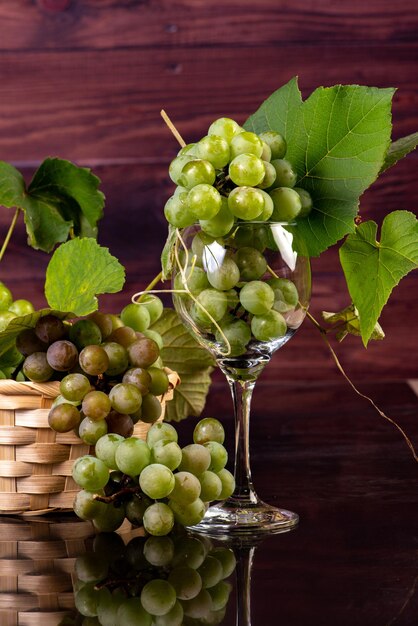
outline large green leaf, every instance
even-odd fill
[[[399,139],[391,144],[380,172],[381,173],[395,164],[401,159],[411,152],[417,147],[418,143],[418,132],[412,134],[405,137]]]
[[[377,239],[377,224],[372,221],[365,222],[358,226],[355,233],[348,236],[345,242],[340,249],[340,258],[352,300],[358,311],[360,320],[360,327],[363,343],[367,345],[379,316],[393,289],[406,274],[418,267],[418,221],[414,214],[407,211],[394,211],[386,216],[382,225],[380,243]]]
[[[95,294],[112,293],[120,291],[123,286],[125,278],[125,272],[123,267],[116,258],[111,255],[107,248],[103,248],[92,238],[77,238],[61,245],[54,253],[48,265],[46,274],[45,293],[49,305],[53,308],[63,311],[69,311],[78,316],[86,315],[96,310],[99,305]]]
[[[207,350],[199,345],[186,329],[175,311],[171,309],[165,309],[161,318],[151,328],[160,333],[165,344],[161,354],[164,365],[176,371],[180,375],[181,383],[175,390],[173,400],[168,403],[165,418],[169,421],[179,421],[189,416],[199,416],[203,410],[211,382],[210,375],[214,362],[213,358]]]
[[[17,169],[4,162],[0,162],[0,204],[8,208],[18,207],[23,211],[29,243],[34,248],[49,252],[59,243],[66,241],[71,231],[78,236],[96,236],[96,223],[102,216],[104,196],[98,189],[99,179],[86,168],[80,168],[68,161],[55,158],[48,158],[39,167],[27,189],[23,177]]]

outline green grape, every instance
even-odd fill
[[[234,236],[233,243],[234,247],[238,248],[243,247],[252,247],[257,249],[263,253],[269,242],[268,231],[263,225],[257,226],[254,225],[250,226],[244,224],[239,224],[239,227]],[[265,192],[261,190],[264,199],[265,196]]]
[[[67,340],[59,340],[52,343],[47,350],[46,357],[49,364],[55,371],[69,371],[76,365],[78,357],[78,351],[75,345],[71,342]]]
[[[240,276],[242,281],[250,281],[259,279],[263,276],[267,269],[267,262],[263,254],[255,248],[247,247],[240,247],[235,255],[235,261],[239,269]]]
[[[187,155],[192,156],[196,156],[196,143],[190,143],[180,149],[178,153],[178,156]]]
[[[206,589],[202,589],[196,597],[189,600],[182,601],[182,604],[185,616],[195,619],[199,620],[205,618],[210,612],[212,608],[212,602],[211,597],[209,593]]]
[[[152,425],[147,434],[146,441],[149,447],[151,448],[159,441],[169,441],[178,442],[178,435],[176,430],[171,424],[164,422],[160,422]]]
[[[213,263],[207,273],[208,280],[211,286],[220,291],[228,291],[237,285],[240,279],[240,271],[235,261],[229,257],[225,257],[222,262],[223,263],[217,264]]]
[[[235,480],[233,475],[228,470],[224,468],[224,469],[220,470],[217,474],[221,481],[222,485],[222,490],[219,496],[219,500],[224,500],[230,497],[233,493],[235,489]]]
[[[160,396],[164,394],[168,391],[169,385],[169,381],[167,373],[162,369],[151,367],[147,370],[151,377],[151,383],[149,387],[149,391],[156,396]]]
[[[154,626],[182,626],[184,613],[180,602],[176,601],[174,605],[170,611],[164,615],[160,616],[155,616],[153,621]]]
[[[240,301],[243,307],[250,313],[257,315],[262,315],[268,312],[272,308],[274,301],[274,293],[271,287],[267,284],[261,281],[254,280],[245,284],[241,290],[240,295]]]
[[[182,505],[187,505],[192,503],[200,496],[201,486],[198,478],[192,473],[185,471],[179,471],[174,474],[175,483],[174,487],[170,494],[170,499]]]
[[[21,316],[28,315],[34,312],[34,307],[32,303],[25,299],[18,299],[11,303],[7,310],[13,313],[17,316]]]
[[[170,469],[164,465],[156,463],[152,463],[143,469],[139,477],[139,483],[142,490],[146,495],[153,499],[160,499],[168,497],[175,485],[174,475]]]
[[[109,358],[105,350],[101,346],[93,345],[84,347],[79,356],[79,362],[80,366],[84,372],[92,376],[97,376],[104,373],[109,368]]]
[[[297,217],[304,217],[310,213],[313,207],[313,201],[311,195],[305,189],[294,187],[294,191],[295,191],[299,194],[301,201],[302,207]]]
[[[118,529],[122,524],[125,518],[125,512],[123,507],[117,507],[112,504],[106,504],[104,509],[100,511],[100,514],[93,519],[93,524],[96,530],[100,532],[112,532]]]
[[[264,208],[258,219],[261,221],[268,221],[271,217],[273,214],[274,208],[274,204],[272,199],[270,195],[265,191],[261,189],[260,190],[263,195],[264,201]]]
[[[211,461],[210,452],[202,445],[193,443],[182,448],[182,460],[179,467],[180,471],[190,472],[195,475],[198,476],[208,469]]]
[[[269,145],[271,152],[271,159],[282,159],[285,155],[287,150],[287,146],[286,141],[283,136],[279,133],[275,131],[266,131],[259,134],[261,140]]]
[[[207,323],[211,323],[211,320],[208,316],[210,315],[215,321],[219,321],[225,314],[227,310],[227,300],[225,294],[215,289],[208,288],[199,293],[196,299],[200,306],[196,307],[196,314],[199,319]]]
[[[148,393],[143,397],[141,411],[141,420],[146,423],[154,424],[161,416],[162,412],[162,407],[160,402],[157,397],[152,394],[153,393]]]
[[[147,368],[154,364],[159,357],[160,353],[157,343],[151,339],[145,337],[137,340],[128,346],[127,350],[130,364],[134,367]]]
[[[189,190],[199,184],[204,184],[213,185],[215,181],[216,177],[215,169],[212,163],[204,158],[201,158],[190,161],[184,165],[181,174],[178,179],[178,184],[183,187]]]
[[[224,137],[211,133],[199,140],[196,147],[200,158],[209,161],[215,169],[221,169],[227,165],[230,159],[230,151],[229,142]],[[214,180],[209,184],[213,184]]]
[[[95,617],[97,614],[97,609],[100,598],[109,590],[96,590],[94,584],[95,583],[87,583],[75,593],[74,600],[76,609],[84,616],[89,617]]]
[[[123,601],[118,610],[117,615],[117,626],[152,626],[152,616],[143,608],[140,598],[132,597]]]
[[[213,556],[208,555],[202,564],[197,570],[202,580],[202,587],[206,589],[214,586],[222,580],[223,576],[223,569],[220,561]]]
[[[44,382],[49,380],[53,374],[53,370],[47,360],[45,352],[35,352],[27,356],[22,366],[23,372],[26,378],[34,382]]]
[[[122,381],[124,383],[131,383],[137,386],[143,396],[149,392],[149,388],[151,384],[151,377],[147,370],[143,368],[132,368],[127,370],[123,376]]]
[[[175,521],[184,526],[192,526],[198,524],[204,517],[206,509],[205,510],[205,505],[201,499],[197,498],[194,502],[186,505],[180,503],[174,500],[170,500],[169,505],[174,515]]]
[[[80,490],[80,491],[76,493],[75,498],[73,504],[73,509],[78,517],[84,520],[93,520],[96,516],[100,515],[100,510],[104,508],[105,504],[96,499],[95,498],[95,494],[92,492],[84,490]]]
[[[69,340],[76,345],[76,347],[80,350],[89,345],[99,345],[102,341],[102,334],[97,324],[93,321],[89,319],[83,319],[77,321],[69,327]]]
[[[253,154],[258,157],[261,157],[263,152],[263,143],[261,139],[254,133],[246,131],[236,134],[232,139],[230,145],[231,155],[231,159],[239,155],[244,153]]]
[[[196,218],[189,208],[188,199],[188,194],[187,190],[181,193],[172,195],[167,201],[164,207],[164,214],[167,221],[176,228],[183,228],[192,225]]]
[[[302,205],[300,195],[293,189],[285,187],[279,187],[270,191],[270,195],[273,201],[274,207],[272,218],[274,221],[283,222],[291,221],[297,217],[301,211]]]
[[[267,161],[263,161],[264,169],[264,176],[259,184],[258,182],[258,187],[262,189],[267,189],[271,187],[275,182],[277,176],[275,168],[273,164]]]
[[[164,342],[162,336],[156,331],[150,329],[146,329],[148,330],[143,331],[143,336],[153,340],[157,344],[160,351],[164,348]]]
[[[107,338],[107,342],[115,342],[121,345],[126,348],[132,343],[138,339],[138,337],[135,330],[128,326],[122,326],[113,330]]]
[[[134,303],[130,303],[122,309],[120,316],[122,321],[125,325],[130,327],[137,331],[141,332],[147,329],[150,325],[150,315],[148,311],[147,307],[141,304]]]
[[[6,329],[10,322],[14,319],[15,319],[16,315],[10,311],[0,311],[0,331],[2,331]]]
[[[21,354],[25,356],[29,356],[35,352],[46,352],[47,348],[47,344],[41,341],[37,336],[32,328],[28,328],[20,332],[16,339],[16,347]]]
[[[106,419],[108,426],[108,433],[118,434],[124,437],[129,437],[133,434],[134,428],[134,424],[132,419],[130,415],[118,413],[117,411],[112,410],[109,414]]]
[[[105,314],[98,311],[96,311],[88,315],[87,319],[92,321],[99,327],[103,340],[105,339],[112,333],[113,327],[111,318],[109,314]]]
[[[189,162],[193,160],[193,156],[189,154],[182,154],[171,161],[169,168],[169,175],[172,181],[177,185],[182,172],[183,167]]]
[[[212,600],[212,611],[218,611],[226,607],[232,590],[232,585],[228,582],[221,580],[216,584],[212,587],[208,589],[210,595]]]
[[[84,414],[91,419],[97,421],[105,419],[109,414],[112,408],[110,399],[104,391],[92,390],[84,396],[82,403],[82,410]]]
[[[179,466],[182,458],[182,452],[178,443],[169,441],[157,441],[152,449],[152,462],[164,465],[173,471]]]
[[[243,131],[242,127],[235,121],[231,118],[223,117],[215,120],[210,126],[208,130],[208,135],[214,135],[222,137],[229,143],[230,143],[233,137]]]
[[[199,475],[199,479],[201,486],[201,491],[200,498],[205,502],[209,502],[217,499],[222,491],[222,483],[220,479],[215,472],[208,470]]]
[[[271,162],[275,169],[276,173],[276,177],[273,185],[274,188],[281,187],[291,188],[295,186],[297,179],[297,175],[292,166],[287,160],[283,159],[275,159],[271,161]]]
[[[199,220],[205,220],[213,218],[219,211],[222,205],[222,199],[220,194],[213,186],[206,184],[198,184],[189,191],[187,199],[191,213]]]
[[[263,211],[265,202],[260,189],[247,186],[241,186],[233,189],[228,197],[228,208],[235,217],[245,220],[253,220],[259,217]]]
[[[263,161],[269,163],[272,157],[272,152],[270,147],[267,143],[263,141],[263,151],[261,157]]]
[[[148,563],[156,567],[168,567],[171,563],[174,553],[174,544],[171,538],[166,536],[156,537],[151,536],[146,541],[144,545],[144,555]]]
[[[221,237],[229,233],[234,224],[234,217],[228,207],[228,201],[226,197],[222,196],[221,201],[221,207],[216,215],[210,219],[200,220],[200,226],[205,233],[214,237]]]
[[[205,271],[197,266],[192,267],[194,268],[187,268],[185,275],[185,281],[180,273],[176,274],[174,282],[174,290],[184,290],[186,287],[193,295],[197,295],[205,289],[210,287],[210,285]],[[184,294],[174,294],[178,297],[183,298],[188,298],[188,296],[185,292]]]
[[[55,316],[51,314],[49,314],[40,318],[35,325],[35,332],[39,339],[45,343],[50,344],[61,339],[66,336],[66,328],[63,322]]]
[[[128,368],[128,356],[127,349],[123,346],[115,342],[106,342],[101,345],[109,357],[109,365],[105,372],[106,375],[110,377],[116,376],[125,372]]]
[[[146,531],[150,534],[156,536],[163,536],[168,534],[172,529],[174,525],[174,515],[172,510],[167,504],[160,502],[153,504],[146,509],[143,519],[143,524]]]
[[[191,246],[191,250],[196,257],[197,264],[202,264],[203,260],[203,256],[206,251],[207,247],[211,245],[215,240],[215,238],[204,232],[198,232],[193,238]],[[221,197],[221,205],[223,201],[223,197]]]
[[[109,570],[109,564],[108,560],[104,554],[99,555],[92,553],[87,553],[79,556],[76,559],[74,568],[75,574],[78,580],[88,583],[93,582],[98,582],[106,578]]]
[[[225,336],[229,343],[230,352],[228,356],[239,356],[246,352],[246,346],[251,338],[251,332],[247,323],[237,318],[236,320],[221,326],[223,332],[216,331],[215,336],[217,342],[219,342],[224,350],[226,350],[227,345],[225,338]]]
[[[99,439],[107,433],[108,429],[107,423],[105,419],[99,420],[93,420],[89,417],[85,417],[79,425],[78,430],[78,435],[82,440],[85,443],[89,445],[95,445]]]
[[[2,282],[0,280],[0,311],[7,310],[12,303],[13,302],[13,298],[12,293],[8,287]]]
[[[8,377],[4,371],[2,370],[0,370],[0,380],[6,380]]]
[[[232,309],[236,307],[239,303],[239,296],[236,290],[235,289],[231,289],[227,291],[226,290],[225,294],[227,298],[227,304],[228,308]],[[221,327],[225,318],[220,319]],[[232,316],[229,320],[229,321],[233,321],[234,317]]]
[[[142,605],[146,611],[152,615],[164,615],[170,611],[174,606],[176,602],[176,592],[174,588],[167,580],[159,579],[154,579],[146,583],[141,592],[140,598]]]
[[[287,325],[285,320],[281,314],[275,310],[271,310],[264,314],[259,316],[254,316],[251,321],[251,329],[252,333],[256,339],[263,342],[267,342],[285,336],[287,329]]]
[[[284,313],[295,309],[299,301],[299,295],[296,286],[291,280],[282,278],[273,278],[268,281],[268,283],[274,291],[275,296],[275,300],[272,308],[280,313]]]
[[[216,442],[223,445],[225,438],[225,433],[224,428],[221,422],[214,418],[208,417],[200,420],[195,427],[193,433],[193,442],[202,445],[211,442]]]
[[[97,614],[98,624],[101,626],[117,626],[117,613],[121,604],[126,599],[125,595],[112,593],[101,598],[97,608]],[[81,626],[91,626],[83,623]]]
[[[142,294],[140,304],[146,307],[150,316],[150,325],[154,324],[161,316],[163,312],[164,306],[160,298],[153,294]]]
[[[140,391],[137,386],[131,383],[118,383],[109,391],[109,397],[112,408],[120,413],[125,414],[134,413],[139,410],[142,404],[142,396]]]
[[[124,439],[122,436],[114,433],[109,433],[99,438],[95,445],[95,453],[96,457],[103,461],[109,469],[117,470],[117,466],[115,458],[116,451],[119,445]]]
[[[202,588],[202,579],[198,572],[193,568],[187,565],[180,565],[182,566],[175,567],[169,572],[168,580],[174,588],[177,596],[180,600],[189,600],[197,596]]]
[[[97,491],[103,488],[107,484],[109,477],[109,471],[106,465],[99,459],[90,455],[86,455],[77,459],[73,465],[72,476],[76,483],[83,489],[90,491]]]
[[[226,448],[221,444],[216,441],[209,441],[203,444],[209,451],[211,456],[211,462],[208,469],[213,472],[218,472],[225,467],[228,460],[228,454]]]
[[[234,158],[229,165],[229,169],[228,171],[230,179],[238,186],[250,186],[254,187],[262,182],[265,176],[266,172],[262,159],[252,154],[243,153]]]
[[[79,410],[74,405],[67,403],[63,403],[50,410],[48,416],[48,421],[49,425],[54,431],[62,433],[72,430],[77,427],[80,423],[81,416]]]
[[[148,466],[151,460],[151,452],[149,447],[146,442],[135,437],[129,437],[120,443],[115,452],[115,461],[118,469],[122,472],[130,476],[138,476],[146,466]]]
[[[221,563],[223,571],[223,579],[227,578],[232,574],[235,569],[236,565],[236,559],[233,550],[229,548],[219,546],[214,548],[210,551],[210,555],[214,557]]]
[[[183,565],[186,565],[196,569],[202,564],[206,556],[206,550],[202,540],[191,536],[185,535],[187,536],[181,536],[175,543],[175,552],[172,561],[172,565],[175,567]],[[199,487],[200,489],[200,482]]]
[[[146,510],[152,503],[150,499],[145,496],[138,497],[135,493],[125,504],[125,514],[128,520],[133,524],[138,526],[142,526],[144,514]]]
[[[64,377],[60,383],[60,392],[66,400],[73,402],[81,402],[91,388],[90,382],[87,377],[79,373],[73,373]]]

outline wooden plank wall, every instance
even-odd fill
[[[166,168],[178,147],[159,117],[160,108],[165,108],[189,142],[201,137],[212,120],[224,114],[243,122],[271,92],[297,74],[305,97],[318,85],[356,83],[399,88],[394,102],[394,138],[418,130],[418,3],[414,0],[263,0],[210,0],[18,0],[0,2],[0,158],[22,168],[28,178],[41,159],[52,154],[91,167],[100,178],[108,201],[99,239],[127,266],[128,279],[125,294],[102,299],[104,308],[117,311],[128,299],[129,294],[142,287],[158,272],[159,253],[166,236],[162,208],[172,188]],[[350,337],[338,348],[341,359],[354,379],[418,377],[418,273],[401,282],[381,320],[388,338],[364,350],[359,341]],[[318,380],[339,377],[325,344],[308,323],[276,357],[264,376]],[[363,197],[361,215],[381,221],[386,211],[399,208],[418,211],[417,154],[413,155],[382,177]],[[46,256],[27,249],[22,224],[1,266],[0,279],[10,283],[17,297],[31,297],[38,307],[44,304],[42,292]],[[348,302],[335,250],[313,262],[314,280],[312,312],[317,315],[322,309],[335,310]],[[4,236],[11,211],[0,210],[0,236]]]

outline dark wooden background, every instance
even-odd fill
[[[3,0],[0,4],[0,158],[22,168],[28,179],[36,166],[45,156],[59,156],[92,168],[99,177],[108,200],[99,238],[126,267],[128,278],[124,294],[103,298],[103,307],[117,312],[135,290],[143,288],[159,269],[159,254],[164,241],[166,228],[162,210],[172,186],[167,174],[168,165],[178,147],[159,116],[160,109],[165,108],[188,142],[201,137],[213,119],[225,115],[243,122],[271,92],[297,74],[305,98],[316,86],[351,83],[398,87],[394,103],[394,139],[418,130],[418,8],[417,0],[256,0],[80,0]],[[418,272],[403,279],[381,319],[388,338],[364,350],[359,340],[349,337],[338,349],[341,360],[355,380],[418,378]],[[273,361],[264,376],[284,380],[336,380],[340,375],[319,335],[307,321],[298,334]],[[418,210],[418,154],[413,154],[379,180],[362,198],[361,216],[381,221],[388,209]],[[0,278],[12,286],[15,297],[30,297],[38,307],[43,305],[43,274],[48,257],[26,247],[22,223],[0,268]],[[349,302],[335,250],[312,262],[314,282],[312,312],[317,316],[322,309],[336,310]],[[0,209],[0,237],[4,236],[13,212]]]

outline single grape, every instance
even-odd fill
[[[149,313],[150,317],[150,325],[154,324],[161,316],[163,313],[164,306],[160,298],[153,294],[143,294],[141,297],[141,304],[146,307]]]
[[[268,283],[274,291],[275,296],[275,300],[272,308],[280,313],[285,313],[296,308],[299,301],[299,295],[295,284],[291,280],[283,278],[273,278],[268,281]]]
[[[246,350],[246,347],[251,338],[251,332],[247,323],[240,319],[235,319],[234,321],[221,324],[222,333],[218,330],[216,331],[215,336],[216,340],[225,351],[228,347],[226,340],[228,341],[230,351],[228,356],[238,356],[244,354]]]
[[[8,287],[2,282],[0,280],[0,311],[7,310],[12,303],[13,302],[13,298],[12,293]]]
[[[146,466],[150,464],[151,458],[151,452],[149,447],[146,442],[135,437],[129,437],[119,444],[116,450],[115,457],[115,461],[117,466],[120,471],[130,476],[138,476]]]
[[[16,340],[16,347],[19,351],[19,352],[25,356],[29,356],[35,352],[46,352],[48,345],[40,340],[33,328],[29,328],[20,332]]]
[[[227,197],[222,196],[221,201],[221,206],[217,214],[210,219],[200,220],[200,226],[204,232],[214,237],[221,237],[229,233],[233,227],[234,223],[234,217],[229,209]]]
[[[67,340],[59,340],[52,343],[47,350],[46,357],[49,364],[55,371],[69,371],[76,365],[78,357],[78,351],[75,345],[71,342]]]
[[[287,329],[287,325],[285,320],[281,314],[275,310],[271,310],[264,314],[259,316],[254,316],[251,321],[251,331],[256,339],[263,342],[267,342],[285,336]]]
[[[30,380],[34,382],[46,382],[53,376],[53,369],[49,364],[46,357],[46,353],[42,352],[35,352],[26,357],[22,367],[24,375]]]
[[[267,131],[260,133],[259,138],[264,142],[268,144],[271,150],[271,159],[281,159],[285,156],[287,149],[287,145],[285,140],[283,136],[279,133],[275,131]]]
[[[88,491],[97,491],[103,488],[109,480],[109,471],[106,465],[99,459],[90,455],[85,455],[76,460],[72,470],[72,476],[76,483],[82,488]]]
[[[84,616],[89,617],[95,617],[97,614],[97,609],[100,598],[105,592],[99,591],[94,588],[94,583],[87,583],[76,592],[74,596],[74,601],[76,609]]]
[[[222,201],[220,193],[213,187],[207,184],[198,184],[189,191],[187,199],[188,205],[192,214],[199,220],[205,220],[213,218],[219,211],[222,205]]]
[[[271,197],[267,192],[262,189],[260,189],[261,193],[263,194],[264,202],[264,208],[258,219],[261,221],[268,221],[272,217],[274,209],[274,205],[273,201]]]
[[[174,487],[170,495],[170,499],[182,505],[186,505],[190,504],[200,497],[201,487],[199,480],[194,474],[186,471],[179,471],[174,474],[175,483]]]
[[[153,504],[146,509],[143,519],[143,524],[146,531],[150,534],[156,536],[163,536],[168,534],[172,529],[174,525],[174,515],[172,510],[167,504],[160,502]]]
[[[174,554],[174,544],[171,538],[166,536],[160,537],[155,537],[151,536],[146,541],[144,545],[144,555],[148,563],[157,567],[166,567],[170,565]]]
[[[192,156],[196,156],[196,143],[189,143],[181,148],[178,153],[178,156],[187,155]]]
[[[119,374],[123,374],[128,368],[129,363],[128,359],[128,355],[127,351],[125,347],[115,342],[106,342],[101,345],[109,357],[109,365],[105,372],[106,375],[110,377],[118,376]]]
[[[122,436],[115,433],[109,433],[99,438],[95,445],[95,453],[96,457],[103,461],[109,469],[117,470],[117,465],[115,459],[116,451],[119,445],[124,439]]]
[[[85,582],[98,582],[106,578],[109,570],[109,562],[104,554],[85,553],[76,558],[74,569],[77,580]]]
[[[195,220],[195,216],[191,211],[188,202],[188,192],[186,190],[181,193],[172,195],[167,201],[164,207],[164,214],[167,221],[176,228],[183,228],[192,225]]]
[[[175,541],[175,552],[172,561],[172,565],[175,567],[185,565],[192,567],[193,569],[197,569],[203,562],[207,554],[202,538],[192,537],[194,536],[184,535]]]
[[[100,502],[99,500],[95,499],[95,495],[92,491],[81,490],[75,494],[75,498],[73,503],[73,507],[74,511],[78,517],[84,520],[93,520],[96,516],[100,515],[100,510],[105,507],[104,503]]]
[[[85,395],[82,402],[82,410],[85,415],[96,421],[105,419],[109,414],[112,408],[110,399],[104,391],[92,390]]]
[[[242,247],[235,253],[235,261],[239,269],[241,280],[246,281],[257,280],[263,276],[267,269],[267,262],[263,254],[255,248],[247,247]]]
[[[201,265],[203,261],[203,257],[204,253],[209,246],[215,242],[215,238],[206,233],[201,231],[197,233],[193,238],[191,246],[191,249],[196,258],[196,263]],[[223,201],[221,198],[221,204]]]
[[[302,207],[301,197],[296,190],[285,187],[279,187],[274,189],[269,193],[273,201],[274,207],[272,219],[279,222],[293,221],[299,214]]]
[[[226,448],[221,444],[216,441],[209,441],[203,444],[209,451],[211,456],[211,462],[208,469],[214,472],[218,472],[225,467],[228,459],[228,454]]]
[[[105,435],[108,431],[108,427],[107,423],[105,419],[99,420],[93,420],[86,416],[81,422],[78,428],[78,435],[82,440],[85,443],[89,445],[95,445],[100,438]]]
[[[67,403],[63,403],[51,409],[48,415],[48,422],[50,427],[57,432],[63,433],[72,430],[77,427],[80,423],[81,416],[79,410],[74,405]]]
[[[80,350],[87,346],[92,344],[99,345],[102,341],[102,335],[100,329],[96,323],[89,319],[80,319],[70,326],[69,333],[69,338],[71,342],[75,344],[78,349]]]
[[[107,338],[112,332],[113,328],[111,316],[109,314],[105,314],[98,311],[96,311],[88,315],[87,319],[92,321],[99,327],[103,340],[107,339]]]
[[[246,153],[253,154],[258,157],[261,157],[263,150],[263,144],[261,139],[254,133],[247,131],[243,131],[243,132],[236,134],[232,139],[230,144],[231,156],[232,159],[240,154]]]
[[[149,387],[150,393],[156,396],[160,396],[166,393],[169,387],[169,381],[167,373],[162,369],[151,367],[147,370],[151,377],[151,383]]]
[[[197,570],[202,580],[202,587],[205,589],[210,588],[214,586],[222,580],[223,576],[223,569],[220,561],[213,556],[208,555],[202,564]]]
[[[134,423],[130,415],[118,413],[117,411],[112,410],[106,418],[108,426],[108,432],[121,435],[123,437],[131,437],[134,431]]]
[[[178,180],[179,185],[189,190],[199,184],[204,184],[213,185],[216,178],[216,173],[213,164],[208,160],[204,158],[200,158],[188,162],[184,166]]]
[[[149,393],[143,397],[141,411],[141,420],[146,423],[150,424],[154,424],[161,417],[162,411],[162,407],[160,402],[158,398],[151,393]]]
[[[229,165],[229,175],[232,181],[238,186],[250,186],[254,187],[262,182],[265,176],[266,172],[262,159],[252,154],[243,153],[234,158]]]
[[[189,154],[183,154],[177,157],[170,162],[169,169],[169,175],[171,179],[175,184],[179,184],[178,182],[181,175],[182,170],[185,164],[193,160],[193,156]]]
[[[211,461],[210,452],[202,445],[193,443],[182,448],[182,460],[179,467],[179,471],[186,471],[198,476],[208,469]]]
[[[214,135],[222,137],[229,143],[230,143],[233,137],[243,131],[242,127],[235,121],[231,118],[223,117],[215,120],[210,126],[208,130],[208,135]]]
[[[210,595],[212,600],[212,611],[218,611],[224,609],[227,605],[232,589],[232,585],[224,580],[221,580],[216,584],[212,587],[208,589]]]
[[[193,434],[193,442],[199,444],[205,444],[209,442],[216,442],[223,445],[225,438],[225,433],[224,428],[220,421],[214,418],[208,417],[200,420],[195,427]]]
[[[264,225],[257,226],[253,225],[250,227],[244,223],[241,223],[235,233],[233,240],[233,244],[235,248],[247,247],[251,247],[255,248],[261,252],[263,252],[269,243],[269,239],[268,232]],[[263,197],[265,197],[265,192],[261,190]]]
[[[299,194],[302,206],[302,207],[297,217],[304,217],[310,213],[313,207],[313,200],[309,192],[304,189],[298,187],[298,188],[294,187],[294,191],[295,191]]]
[[[123,376],[122,381],[124,383],[131,383],[137,386],[143,396],[149,392],[149,388],[151,384],[151,376],[147,370],[143,368],[131,368],[127,370]]]
[[[120,413],[125,414],[134,413],[139,410],[142,404],[142,396],[140,391],[137,386],[131,383],[118,383],[109,391],[109,397],[112,408]]]
[[[185,286],[193,295],[197,295],[203,290],[210,287],[210,285],[205,271],[199,267],[195,266],[192,268],[188,268],[185,273],[185,282],[180,273],[175,276],[174,289],[179,290],[185,289]],[[187,294],[175,294],[181,297],[187,297]]]
[[[210,556],[214,557],[221,563],[223,571],[223,579],[227,578],[232,574],[235,569],[236,565],[236,559],[233,550],[230,548],[220,546],[213,548],[210,552]]]
[[[112,504],[106,504],[104,509],[100,511],[100,514],[93,519],[93,524],[96,530],[100,532],[112,532],[118,529],[122,524],[125,518],[125,512],[123,507],[117,507]]]
[[[153,499],[160,499],[168,497],[175,485],[174,475],[170,469],[164,465],[156,463],[152,463],[141,471],[139,478],[139,483],[142,490],[146,495]]]
[[[222,491],[222,483],[220,479],[215,472],[208,470],[199,475],[199,479],[201,486],[201,491],[200,498],[205,502],[209,502],[215,500],[217,500]]]
[[[184,526],[192,526],[198,524],[204,517],[206,511],[204,502],[199,497],[196,500],[189,504],[185,505],[173,500],[169,500],[169,505],[173,512],[175,520],[180,524]]]
[[[276,177],[273,186],[274,188],[281,187],[291,188],[295,186],[297,179],[297,175],[292,166],[287,160],[283,159],[275,159],[271,161],[271,162],[275,169],[276,173]]]
[[[241,290],[240,295],[240,301],[243,307],[250,313],[257,315],[262,315],[268,312],[272,308],[274,301],[274,293],[271,287],[267,284],[261,281],[254,280],[245,284]]]
[[[160,422],[152,425],[147,434],[146,441],[149,447],[151,448],[159,441],[171,441],[178,442],[178,435],[176,429],[170,424],[166,422]]]
[[[224,316],[227,310],[227,300],[224,293],[215,289],[208,288],[199,293],[196,299],[198,304],[194,310],[198,320],[207,323],[211,323],[210,315],[213,320],[218,321]]]
[[[160,616],[155,616],[153,621],[154,626],[182,626],[184,614],[182,606],[180,602],[177,600],[173,607],[169,612],[164,615]]]
[[[173,471],[179,466],[182,458],[182,452],[180,446],[175,442],[162,440],[155,443],[152,449],[152,462],[164,465]]]
[[[230,149],[228,141],[224,137],[211,133],[199,140],[196,147],[200,158],[209,161],[215,169],[221,169],[227,165],[230,159]],[[208,184],[213,184],[214,180]]]
[[[140,598],[142,605],[146,611],[152,615],[164,615],[170,611],[174,606],[176,602],[176,592],[174,588],[167,580],[159,579],[154,579],[146,583],[141,592]]]
[[[219,496],[219,500],[224,500],[230,497],[233,493],[235,489],[235,480],[233,475],[228,470],[224,468],[224,469],[220,470],[217,474],[221,481],[222,485],[222,490]]]
[[[127,350],[130,363],[133,367],[146,368],[150,367],[156,361],[160,354],[159,348],[155,341],[145,337],[137,340],[128,346]]]
[[[65,337],[67,333],[66,327],[62,321],[52,314],[48,314],[48,315],[41,317],[37,322],[34,329],[36,334],[41,341],[48,344],[48,345]]]
[[[205,619],[211,611],[212,607],[212,602],[211,597],[207,589],[202,589],[196,597],[189,600],[182,601],[183,611],[184,609],[184,615],[191,618],[195,620],[201,620]]]
[[[257,186],[262,189],[267,189],[273,186],[277,177],[276,170],[273,164],[267,161],[263,161],[264,169],[264,176],[261,181]]]
[[[271,158],[272,158],[272,154],[270,146],[264,141],[263,142],[263,151],[261,157],[261,159],[265,162],[270,162]]]
[[[66,400],[73,402],[81,402],[91,388],[90,382],[87,377],[79,373],[72,373],[64,377],[60,383],[60,392]]]
[[[109,342],[113,342],[117,343],[126,348],[132,343],[138,339],[136,332],[134,329],[128,326],[121,326],[112,331],[108,338],[107,338]]]
[[[125,325],[130,327],[137,331],[141,332],[149,327],[150,323],[150,315],[148,311],[147,307],[141,304],[131,303],[126,306],[122,309],[120,316],[122,321]]]
[[[84,372],[92,376],[97,376],[104,373],[109,368],[109,358],[105,350],[101,346],[93,345],[84,347],[79,356],[79,364]]]
[[[162,336],[157,331],[150,329],[146,329],[148,330],[143,331],[143,336],[153,340],[157,345],[159,349],[160,353],[163,350],[164,346],[164,342]]]
[[[189,600],[197,596],[202,588],[202,580],[200,574],[193,568],[187,565],[182,565],[173,568],[169,573],[168,580],[174,588],[177,596],[181,600]]]
[[[223,259],[222,264],[212,264],[210,268],[207,272],[207,277],[211,286],[220,291],[227,291],[236,286],[240,279],[240,272],[237,265],[233,259],[229,257]]]
[[[259,217],[263,210],[265,204],[263,195],[260,189],[247,186],[241,186],[233,189],[228,197],[228,208],[235,217],[245,220],[253,220]]]
[[[8,308],[9,311],[20,317],[21,316],[28,315],[34,312],[34,307],[32,303],[25,299],[19,299],[12,302]]]

